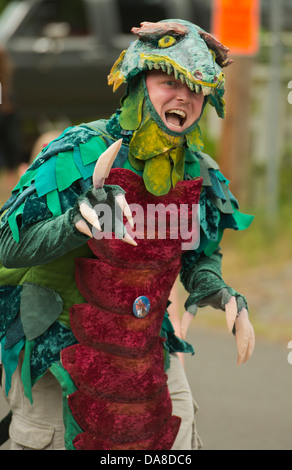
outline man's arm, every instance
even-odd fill
[[[8,223],[6,223],[0,232],[1,241],[0,248],[0,257],[1,261],[6,268],[19,268],[39,265],[47,263],[61,256],[67,252],[84,244],[89,238],[78,231],[72,222],[72,214],[70,210],[64,214],[55,218],[35,223],[19,230],[20,236],[19,244],[15,241]]]
[[[222,256],[217,249],[211,256],[207,256],[202,253],[199,257],[194,251],[188,260],[187,267],[183,262],[181,273],[181,280],[185,288],[190,294],[185,304],[186,311],[182,320],[182,336],[185,336],[186,329],[191,320],[191,317],[196,314],[197,306],[202,307],[209,305],[215,308],[225,311],[228,330],[235,333],[238,352],[238,364],[246,362],[253,352],[254,346],[254,331],[248,317],[248,307],[245,298],[224,282],[221,270]],[[192,263],[192,256],[194,262]]]

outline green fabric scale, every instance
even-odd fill
[[[54,155],[47,159],[36,169],[34,163],[22,177],[18,185],[14,188],[13,193],[20,193],[26,188],[35,183],[36,192],[38,197],[46,196],[47,206],[54,218],[62,214],[59,192],[66,190],[76,181],[82,178],[86,179],[91,176],[98,156],[106,150],[107,146],[102,137],[97,135],[91,138],[85,143],[82,142],[68,150]],[[17,221],[17,217],[22,214],[24,207],[24,202],[18,209],[8,216],[8,222],[12,231],[13,236],[16,241],[19,241],[19,233]],[[49,147],[46,147],[36,159],[42,159]],[[69,128],[68,133],[71,133]]]

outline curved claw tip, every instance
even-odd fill
[[[228,331],[231,333],[233,329],[237,314],[237,306],[236,299],[233,295],[225,306],[225,310],[227,327]]]
[[[136,246],[137,246],[137,244],[131,236],[127,233],[126,234],[122,240],[123,241],[131,245]]]
[[[81,214],[87,222],[88,222],[98,230],[101,231],[101,228],[98,217],[95,211],[85,203],[83,201],[80,205],[80,212]]]
[[[185,339],[187,332],[188,329],[194,317],[194,315],[187,311],[185,311],[182,317],[181,326],[180,331],[182,339]]]
[[[88,226],[84,220],[79,220],[75,225],[79,232],[83,233],[91,238],[93,237],[93,236]]]
[[[118,194],[116,197],[116,201],[118,205],[127,219],[132,229],[134,228],[134,223],[130,207],[127,202],[125,197],[124,194]]]
[[[238,353],[237,361],[237,365],[240,365],[244,363],[249,359],[253,352],[255,345],[255,339],[254,330],[249,320],[248,313],[244,307],[241,311],[236,321],[236,342]]]
[[[93,177],[93,186],[97,189],[102,187],[106,178],[107,178],[111,169],[113,163],[121,147],[123,139],[120,139],[115,142],[102,153],[99,157],[95,166]]]

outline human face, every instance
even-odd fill
[[[179,79],[175,79],[173,74],[169,75],[160,70],[153,70],[147,73],[146,80],[146,84],[150,100],[156,111],[166,126],[172,131],[183,133],[187,129],[200,117],[204,100],[204,96],[202,92],[197,93],[193,91],[184,83]]]

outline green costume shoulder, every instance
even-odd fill
[[[85,301],[77,288],[74,277],[74,268],[75,258],[91,256],[86,243],[45,265],[24,268],[8,269],[0,264],[0,338],[3,362],[6,374],[6,394],[10,389],[12,375],[18,365],[18,356],[21,349],[25,346],[25,362],[23,368],[22,380],[27,398],[32,399],[31,388],[34,383],[60,356],[60,350],[76,342],[70,328],[68,313],[71,305]],[[12,195],[2,209],[1,229],[9,224],[14,240],[19,242],[19,224],[25,226],[38,221],[50,219],[64,213],[71,202],[76,199],[83,186],[90,185],[93,168],[98,157],[108,146],[100,133],[84,125],[65,130],[63,134],[44,148],[13,190]]]
[[[200,199],[200,220],[201,230],[200,245],[196,251],[198,253],[203,253],[208,256],[212,254],[218,247],[223,235],[224,229],[244,230],[249,227],[253,219],[253,215],[244,214],[240,212],[238,202],[229,189],[229,182],[220,171],[219,167],[216,161],[206,154],[201,151],[197,152],[193,152],[188,149],[186,153],[185,162],[185,173],[187,178],[194,178],[200,176],[203,178],[203,187]]]
[[[76,181],[80,181],[81,185],[92,176],[94,166],[98,157],[108,146],[101,134],[91,128],[84,125],[66,129],[61,136],[53,141],[38,155],[33,163],[28,169],[12,192],[12,196],[2,209],[2,212],[7,211],[2,219],[2,225],[7,221],[9,224],[14,238],[17,242],[19,238],[17,219],[19,215],[27,216],[25,205],[31,195],[37,198],[45,198],[45,203],[51,217],[55,217],[62,214],[67,209],[66,202],[66,197],[70,200],[70,191]],[[46,212],[44,207],[41,213]],[[47,215],[42,218],[49,218]]]

